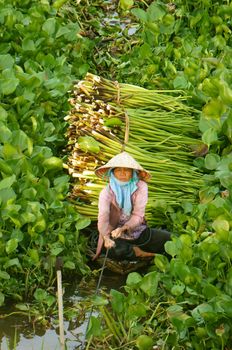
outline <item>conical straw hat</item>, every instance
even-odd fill
[[[142,167],[135,159],[126,152],[124,151],[110,159],[106,164],[96,169],[95,172],[96,175],[101,178],[104,178],[109,175],[107,174],[108,172],[111,168],[122,167],[133,169],[137,170],[139,172],[138,175],[140,179],[145,181],[149,180],[151,176],[149,172]]]

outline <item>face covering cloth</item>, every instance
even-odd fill
[[[119,181],[114,175],[113,170],[112,168],[109,172],[110,186],[116,197],[116,200],[119,206],[123,211],[125,215],[130,215],[132,210],[131,195],[135,192],[138,187],[137,186],[137,182],[139,181],[137,173],[134,169],[133,174],[131,179],[127,182],[125,182]]]

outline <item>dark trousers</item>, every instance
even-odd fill
[[[165,253],[164,244],[171,239],[171,234],[167,231],[162,229],[148,228],[143,231],[138,239],[132,240],[127,240],[119,238],[115,240],[115,247],[111,248],[108,253],[108,257],[117,260],[135,260],[136,256],[132,246],[138,246],[142,250],[148,252],[157,253],[161,253],[159,254]]]

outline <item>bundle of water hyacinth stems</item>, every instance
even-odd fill
[[[149,199],[146,211],[146,218],[151,225],[161,225],[163,221],[163,216],[157,213],[164,213],[168,207],[177,206],[185,200],[192,202],[196,199],[197,192],[202,183],[201,175],[193,165],[194,150],[202,146],[198,133],[198,118],[199,112],[188,106],[186,102],[186,98],[181,92],[173,91],[148,90],[140,87],[111,81],[88,73],[84,80],[80,81],[75,85],[70,99],[71,109],[69,113],[65,118],[69,124],[67,132],[68,144],[67,149],[69,156],[66,166],[73,179],[71,197],[75,201],[78,211],[94,220],[97,219],[99,191],[105,186],[106,182],[96,177],[94,170],[105,163],[123,149],[131,155],[146,169],[150,172],[152,176],[149,182]]]

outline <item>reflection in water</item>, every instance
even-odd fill
[[[59,339],[59,331],[58,326],[51,329],[45,329],[36,325],[34,330],[32,326],[28,321],[22,319],[21,317],[12,316],[0,321],[0,335],[1,339],[0,348],[2,350],[56,350],[61,350]],[[69,329],[69,322],[64,322],[65,335],[67,342],[67,349],[72,350],[76,349],[79,343],[76,337],[71,333],[74,331],[81,334],[84,330],[84,325],[76,329],[73,329],[72,332]]]
[[[59,340],[59,332],[58,317],[51,320],[51,327],[48,329],[37,323],[34,325],[29,321],[28,316],[16,315],[15,314],[0,320],[0,350],[63,350],[60,345]],[[95,294],[96,288],[98,282],[99,274],[95,277],[92,276],[84,278],[80,281],[78,280],[71,284],[64,283],[63,286],[65,291],[64,296],[64,306],[77,304],[90,296]],[[88,313],[86,316],[86,321],[82,323],[79,321],[74,322],[64,321],[64,327],[66,343],[66,349],[69,350],[79,349],[85,333],[88,319]],[[109,291],[113,288],[118,290],[121,286],[125,284],[126,276],[117,275],[105,270],[101,282],[100,288]],[[9,314],[18,310],[12,309],[14,308],[9,306],[6,308],[1,308],[1,314]],[[77,314],[79,310],[75,309],[75,313]]]

